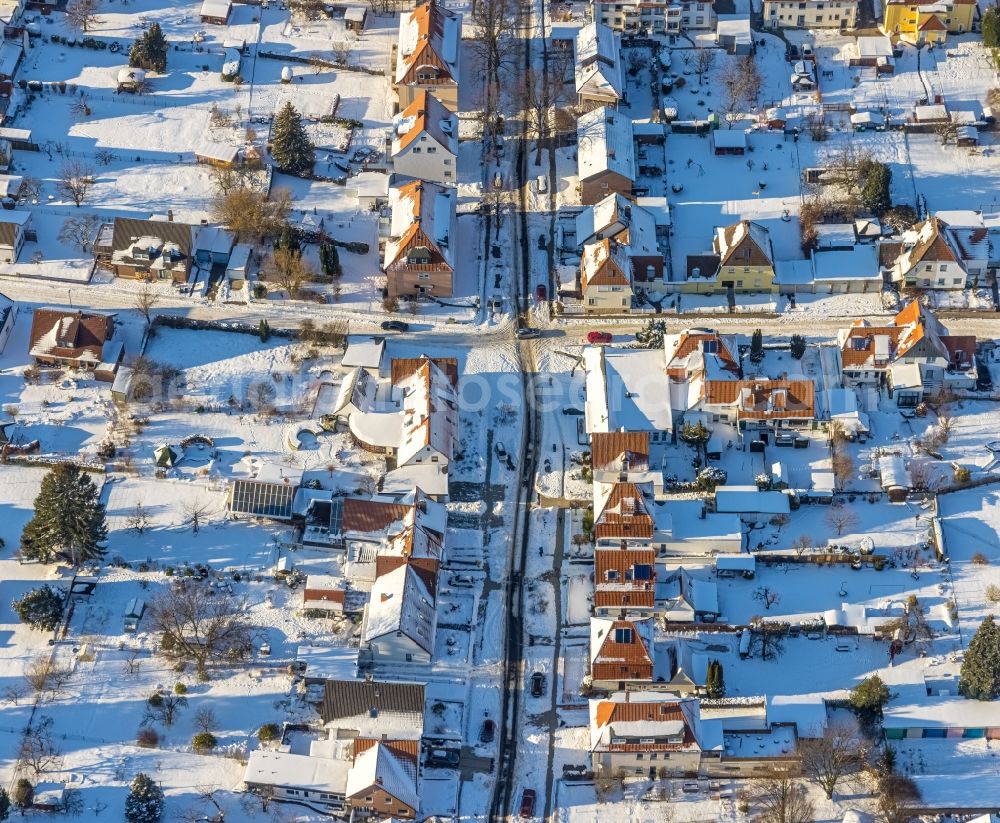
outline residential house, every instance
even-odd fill
[[[577,121],[577,161],[581,204],[586,205],[594,204],[611,194],[618,193],[630,198],[636,175],[636,167],[631,120],[625,115],[603,105],[581,115]]]
[[[405,110],[413,103],[419,90],[432,92],[443,105],[453,112],[458,111],[458,93],[462,16],[445,8],[435,0],[430,0],[400,15],[399,36],[396,46],[395,83],[400,108]]]
[[[396,819],[413,819],[417,815],[420,799],[417,787],[417,773],[418,753],[408,751],[389,742],[377,741],[355,755],[353,766],[348,774],[345,792],[349,807],[380,817],[390,817]]]
[[[647,207],[618,193],[614,193],[583,209],[575,218],[576,241],[581,249],[581,291],[585,311],[593,313],[629,310],[631,301],[623,302],[635,292],[660,289],[663,284],[666,257],[669,252],[669,212],[667,208]],[[627,287],[623,287],[624,280],[628,281]],[[616,265],[622,276],[614,270]]]
[[[704,382],[704,395],[694,408],[712,415],[712,421],[728,422],[739,429],[750,440],[761,440],[767,444],[771,432],[777,445],[792,445],[792,441],[778,430],[790,427],[804,427],[810,425],[816,417],[815,384],[812,380],[772,379],[755,378],[738,380],[726,379],[709,379]]]
[[[11,263],[16,262],[26,239],[26,233],[31,227],[31,211],[1,210],[0,215],[0,262]]]
[[[235,237],[233,233],[223,227],[205,225],[196,227],[194,234],[194,242],[192,250],[192,255],[198,265],[210,270],[214,266],[228,266],[235,246]]]
[[[633,292],[632,265],[625,246],[613,239],[605,239],[584,246],[581,262],[580,282],[585,311],[589,314],[610,313],[625,313],[631,308]]]
[[[395,117],[390,153],[394,171],[404,176],[448,185],[455,185],[458,148],[458,121],[456,115],[450,111],[432,94],[422,89],[418,89],[411,104]]]
[[[782,294],[811,293],[825,294],[838,293],[877,293],[884,287],[884,280],[880,265],[877,246],[870,243],[857,243],[845,248],[819,248],[811,250],[809,260],[778,261],[775,265],[775,285]]]
[[[257,750],[251,752],[244,775],[244,783],[247,790],[280,802],[289,802],[305,805],[326,813],[340,814],[346,809],[346,795],[347,777],[351,764],[347,758],[319,757],[282,751]],[[350,746],[348,742],[342,745],[345,750]]]
[[[389,202],[391,211],[390,232],[383,255],[383,270],[386,274],[389,297],[412,297],[429,294],[439,298],[453,295],[457,242],[456,219],[456,189],[429,182],[417,180],[390,189]]]
[[[147,280],[171,280],[175,283],[186,283],[192,267],[193,226],[168,220],[147,220],[117,217],[112,225],[103,226],[95,243],[95,256],[99,264],[119,277]]]
[[[627,480],[632,474],[645,475],[649,470],[649,432],[636,432],[614,431],[614,432],[594,432],[590,437],[592,474],[595,482],[610,483]]]
[[[948,216],[954,215],[962,222],[952,227],[940,215],[931,216],[903,234],[899,246],[886,244],[883,250],[899,252],[888,265],[890,279],[901,287],[922,289],[959,290],[976,287],[985,273],[989,258],[988,231],[979,215],[973,212],[948,212]]]
[[[624,689],[629,684],[653,682],[654,676],[653,645],[653,626],[651,620],[630,620],[592,617],[590,631],[590,674],[593,688],[602,690],[615,688]]]
[[[623,3],[616,3],[611,0],[592,0],[593,10],[593,19],[622,33],[630,35],[643,34],[678,34],[683,31],[703,31],[712,29],[716,23],[713,2],[674,2],[670,0],[627,0]]]
[[[721,14],[717,16],[716,25],[716,43],[730,55],[751,55],[754,43],[749,12],[731,14]]]
[[[791,509],[791,495],[784,491],[761,490],[756,486],[725,485],[716,487],[714,495],[714,506],[717,513],[738,515],[744,522],[751,523],[769,520],[776,515],[788,515]]]
[[[203,0],[200,12],[200,16],[201,22],[210,24],[221,25],[227,25],[232,11],[232,4],[231,0]]]
[[[341,363],[341,369],[348,372],[358,368],[364,369],[368,374],[377,379],[381,373],[382,365],[385,353],[385,337],[350,336],[347,340],[347,345]]]
[[[323,680],[323,694],[319,712],[326,727],[339,729],[345,736],[360,737],[379,737],[383,729],[393,729],[393,736],[408,736],[419,739],[423,732],[425,701],[425,687],[423,683],[379,680],[369,677],[363,680],[329,679]]]
[[[653,547],[623,548],[602,546],[594,550],[594,589],[593,610],[595,615],[600,617],[639,618],[651,616],[654,610],[656,582],[655,553]]]
[[[975,336],[951,336],[944,325],[917,300],[912,300],[890,321],[882,325],[874,325],[866,319],[857,320],[848,328],[837,332],[843,382],[847,387],[888,385],[898,405],[915,406],[926,394],[935,392],[944,387],[951,389],[969,389],[975,386],[977,375],[975,360],[976,340]]]
[[[691,699],[681,699],[658,692],[629,691],[616,693],[589,701],[590,748],[593,770],[601,775],[636,774],[656,777],[662,768],[670,774],[687,776],[699,773],[701,751],[697,738],[698,723],[698,701]]]
[[[37,365],[93,371],[95,379],[111,383],[124,357],[124,346],[113,339],[115,324],[114,315],[79,311],[68,311],[52,308],[39,308],[34,311],[29,338],[29,355]]]
[[[588,433],[624,431],[648,433],[651,447],[656,448],[670,439],[674,418],[671,407],[669,386],[663,375],[663,351],[656,349],[610,349],[606,347],[587,347],[583,354],[586,379],[585,428]]]
[[[687,569],[679,567],[657,582],[656,597],[658,604],[662,604],[664,618],[667,622],[684,623],[714,623],[721,613],[719,606],[718,590],[715,582],[692,575]]]
[[[844,30],[856,28],[859,0],[797,0],[764,0],[763,17],[766,25],[772,28],[792,28],[811,29],[832,28]]]
[[[774,281],[774,256],[769,233],[765,226],[745,220],[738,223],[716,229],[712,253],[687,257],[687,278],[681,285],[682,292],[711,293],[721,290],[731,294],[770,292],[776,289]]]
[[[948,33],[961,33],[973,30],[977,8],[976,0],[910,0],[887,0],[883,8],[882,30],[890,36],[896,35],[901,39],[914,44],[927,44],[945,43]]]
[[[625,87],[621,62],[621,44],[618,35],[609,27],[600,23],[590,23],[580,28],[575,39],[575,85],[578,104],[583,107],[592,106],[607,106],[615,109],[624,96]]]
[[[370,600],[365,610],[360,641],[370,654],[374,663],[430,662],[434,649],[436,622],[435,598],[427,577],[411,564],[404,564],[376,579],[371,588]]]

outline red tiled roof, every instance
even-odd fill
[[[746,419],[794,419],[811,418],[815,416],[815,383],[810,380],[709,380],[705,382],[705,402],[711,405],[736,405],[739,416]]]
[[[649,448],[649,432],[615,432],[599,433],[595,432],[591,436],[591,456],[592,468],[601,469],[613,465],[617,468],[620,460],[623,456],[628,456],[632,465],[644,464],[648,462]]]
[[[615,483],[603,509],[595,521],[594,533],[597,538],[614,538],[618,537],[651,538],[653,531],[653,521],[646,509],[644,497],[636,485],[632,483]]]
[[[653,549],[610,549],[600,548],[595,551],[595,583],[594,606],[608,608],[650,608],[654,607],[655,591],[655,553]],[[633,568],[637,565],[649,565],[651,574],[649,580],[630,580]],[[615,571],[615,580],[608,581],[608,571]]]
[[[342,522],[342,530],[370,533],[384,532],[389,526],[398,521],[403,521],[410,509],[408,505],[388,502],[367,500],[356,498],[346,498],[343,503]]]

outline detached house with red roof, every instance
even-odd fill
[[[943,290],[960,290],[976,287],[985,275],[990,257],[988,230],[978,212],[942,212],[928,218],[903,234],[899,244],[883,244],[883,254],[895,252],[895,257],[888,260],[887,265],[892,282],[907,288]]]
[[[633,620],[592,617],[590,637],[590,675],[593,688],[600,690],[611,689],[624,689],[627,684],[651,683],[654,679],[653,640],[653,626],[651,620]]]
[[[396,117],[390,152],[394,171],[404,176],[449,185],[455,185],[458,144],[458,119],[431,93],[419,88],[415,93],[413,102]]]
[[[607,776],[619,773],[656,776],[662,768],[672,775],[693,775],[699,772],[702,754],[698,739],[699,709],[697,700],[680,699],[658,692],[631,691],[615,693],[606,698],[589,700],[590,747],[594,772]]]
[[[389,189],[389,204],[391,211],[390,227],[383,254],[383,270],[387,278],[388,296],[393,297],[413,297],[426,294],[441,297],[452,296],[456,261],[455,251],[457,244],[456,211],[456,189],[431,182],[417,180]]]
[[[731,294],[744,293],[768,293],[777,289],[774,283],[774,256],[769,232],[765,226],[755,222],[744,220],[738,223],[716,228],[712,253],[692,255],[687,258],[687,274],[682,290],[689,293],[710,294],[718,292]]]
[[[792,427],[809,426],[816,417],[815,384],[811,379],[776,379],[756,378],[743,380],[711,379],[705,381],[703,398],[696,408],[735,426],[745,432],[774,430]],[[766,441],[766,435],[759,438]]]
[[[401,13],[395,63],[395,85],[401,109],[405,110],[412,104],[421,90],[431,92],[451,111],[458,111],[459,61],[462,26],[461,15],[446,9],[433,0],[429,0],[410,11]]]
[[[124,356],[124,345],[112,341],[115,325],[113,315],[77,311],[67,311],[50,308],[40,308],[34,311],[29,340],[29,354],[37,365],[93,371],[95,379],[112,382]]]
[[[837,332],[842,376],[846,387],[887,385],[899,406],[914,406],[926,395],[947,387],[953,389],[968,389],[974,387],[977,375],[975,362],[976,340],[974,336],[953,336],[918,300],[913,300],[885,325],[873,325],[866,319],[857,320],[850,327]]]

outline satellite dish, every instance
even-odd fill
[[[860,540],[860,552],[864,555],[871,555],[874,551],[874,542],[872,538],[866,535]]]

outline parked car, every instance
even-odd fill
[[[540,330],[532,328],[518,328],[515,334],[518,339],[534,339],[540,337]]]
[[[537,795],[535,790],[530,788],[523,791],[520,807],[520,817],[525,818],[530,818],[534,817],[535,811],[536,799]]]
[[[537,284],[535,292],[535,298],[537,302],[543,302],[547,300],[547,287],[543,284]]]
[[[483,722],[479,737],[480,742],[485,744],[490,743],[494,740],[496,728],[494,720],[486,718]]]
[[[436,767],[454,768],[458,766],[460,756],[458,751],[450,749],[432,749],[427,756],[427,762],[429,766]]]
[[[544,693],[545,683],[545,677],[543,673],[539,672],[535,672],[531,675],[530,682],[530,692],[533,697],[540,697]]]
[[[607,344],[613,342],[613,337],[611,333],[594,330],[587,333],[587,341],[591,344]]]
[[[410,328],[406,322],[394,320],[381,322],[381,329],[384,331],[390,331],[405,332]]]
[[[572,407],[564,407],[562,411],[564,415],[573,416],[582,416],[586,413],[583,410]]]

